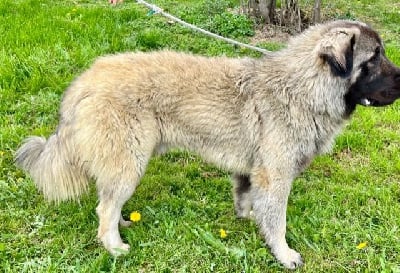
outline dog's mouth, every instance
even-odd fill
[[[389,105],[393,103],[394,101],[400,97],[399,91],[397,90],[387,90],[385,91],[377,92],[364,97],[360,98],[359,103],[360,105],[367,106],[377,107]]]
[[[381,104],[376,100],[370,98],[364,97],[365,98],[361,98],[359,104],[365,106],[380,106]]]

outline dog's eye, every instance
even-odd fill
[[[374,51],[374,54],[370,60],[372,62],[374,62],[378,60],[380,56],[381,52],[381,47],[379,46],[377,46]]]
[[[367,75],[368,77],[369,72],[368,63],[364,63],[361,67],[361,71],[362,75],[366,77]]]

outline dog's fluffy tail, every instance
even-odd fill
[[[43,192],[45,197],[49,200],[57,202],[75,198],[88,189],[88,177],[81,164],[76,161],[73,151],[66,141],[60,138],[56,133],[49,137],[47,142],[45,138],[33,136],[26,139],[23,144],[16,152],[15,161],[17,165],[29,173],[39,189]]]

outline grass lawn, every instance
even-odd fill
[[[133,211],[140,211],[142,218],[131,227],[121,229],[122,238],[132,246],[129,254],[116,258],[109,255],[96,239],[98,221],[95,210],[97,200],[94,188],[78,202],[66,202],[59,205],[46,203],[29,178],[13,165],[13,154],[23,138],[29,135],[50,135],[57,125],[59,104],[63,91],[76,76],[88,67],[97,56],[117,52],[139,50],[149,51],[164,48],[206,55],[255,56],[260,54],[233,46],[193,32],[156,15],[149,15],[147,9],[128,0],[122,5],[110,6],[106,0],[2,0],[0,7],[0,272],[280,272],[285,271],[265,247],[253,221],[235,219],[229,174],[203,162],[196,155],[175,151],[153,159],[136,193],[124,207],[123,213],[126,218]],[[309,168],[294,183],[288,209],[288,243],[303,255],[305,263],[299,272],[400,272],[400,102],[385,108],[358,108],[346,129],[338,138],[332,153],[317,158]],[[239,1],[181,0],[153,0],[171,13],[199,26],[242,41],[248,41],[254,33],[252,21],[240,16],[235,16],[225,10],[236,8]],[[400,66],[400,4],[395,0],[340,0],[324,5],[324,14],[338,18],[361,19],[371,24],[383,34],[389,58]],[[220,229],[225,229],[227,238],[220,238]]]

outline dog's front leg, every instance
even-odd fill
[[[302,259],[300,254],[289,247],[285,239],[286,229],[286,215],[287,203],[292,181],[291,180],[278,172],[268,171],[262,167],[252,172],[251,179],[251,186],[252,204],[254,216],[268,245],[275,256],[284,266],[290,269],[294,269],[303,264]]]

